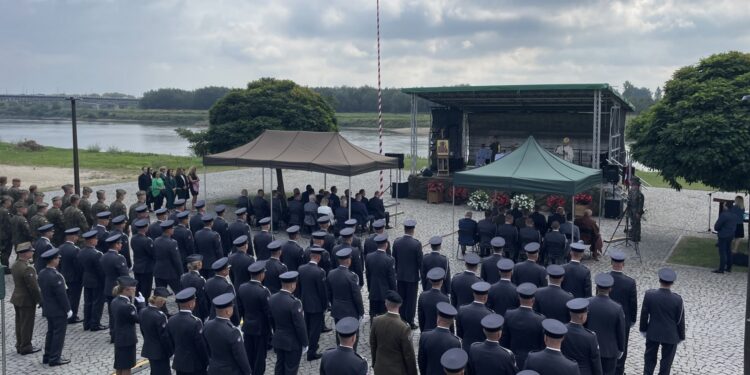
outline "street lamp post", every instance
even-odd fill
[[[73,161],[74,183],[75,194],[80,196],[81,192],[80,189],[79,166],[79,158],[78,141],[77,132],[76,109],[76,98],[71,96],[68,100],[70,100],[71,104],[72,133],[73,153]]]
[[[744,340],[744,374],[750,374],[750,306],[750,270],[748,270],[748,278],[746,288],[747,288],[746,295],[746,308]],[[750,95],[744,95],[741,100],[746,105],[750,104]],[[750,238],[748,244],[748,252],[750,255]]]

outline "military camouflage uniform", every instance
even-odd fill
[[[63,214],[59,208],[53,207],[48,209],[46,216],[48,222],[54,225],[55,232],[52,241],[53,244],[56,248],[64,242],[64,229]]]
[[[87,220],[82,211],[76,207],[72,205],[65,209],[63,216],[63,222],[66,229],[68,229],[76,227],[80,228],[82,233],[88,231],[89,227]]]
[[[31,229],[32,237],[34,238],[38,238],[39,236],[37,229],[41,226],[45,225],[49,223],[47,219],[44,215],[37,213],[30,219],[29,224]]]
[[[11,219],[12,217],[9,210],[7,208],[0,206],[0,261],[2,261],[2,265],[8,266],[8,260],[10,256],[12,249],[12,234]]]

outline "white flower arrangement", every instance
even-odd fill
[[[467,204],[470,208],[476,211],[483,211],[491,209],[491,204],[489,195],[485,191],[481,190],[476,190],[469,196]]]
[[[527,195],[519,194],[511,198],[510,202],[511,206],[515,206],[520,209],[524,209],[533,210],[535,204],[535,200]]]

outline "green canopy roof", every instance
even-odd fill
[[[470,170],[456,173],[453,182],[455,186],[462,186],[523,193],[552,193],[566,195],[573,195],[591,188],[602,183],[601,170],[584,167],[568,162],[545,150],[530,136],[519,148],[501,159],[485,166]]]

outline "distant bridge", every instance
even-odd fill
[[[50,102],[69,101],[71,96],[35,95],[4,95],[0,94],[0,102]],[[97,104],[107,104],[119,106],[137,106],[140,99],[122,98],[72,96],[78,103],[79,102]]]

